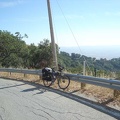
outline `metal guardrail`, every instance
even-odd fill
[[[76,81],[84,83],[91,84],[104,87],[113,89],[118,90],[120,90],[120,80],[108,79],[101,78],[89,76],[86,76],[74,74],[65,74],[67,75],[71,78],[69,79]]]
[[[70,74],[64,73],[69,76],[71,80],[84,83],[91,84],[104,87],[113,89],[118,90],[120,90],[120,80],[108,79],[101,78],[89,76],[85,76],[77,74]],[[0,72],[10,72],[19,73],[28,74],[32,74],[41,76],[42,74],[42,70],[35,70],[21,69],[6,68],[0,68]]]
[[[40,75],[41,77],[42,73],[42,70],[32,70],[24,69],[20,69],[6,68],[0,68],[0,72],[11,72],[18,73],[29,74]]]

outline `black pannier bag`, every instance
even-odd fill
[[[46,80],[51,81],[52,79],[52,75],[51,71],[50,71],[45,68],[43,69],[42,70],[42,80]]]

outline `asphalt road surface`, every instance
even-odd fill
[[[17,81],[8,79],[4,79],[0,78],[0,120],[114,120],[118,119],[120,120],[120,111],[113,109],[114,108],[105,107],[99,104],[85,98],[68,93],[66,93],[62,91],[44,87],[45,86],[34,84],[36,83],[31,83],[23,81]]]

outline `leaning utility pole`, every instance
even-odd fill
[[[52,54],[53,54],[53,64],[55,68],[56,69],[57,69],[58,63],[57,64],[57,59],[56,46],[54,38],[54,33],[53,29],[52,18],[50,4],[50,0],[47,0],[48,13],[49,19],[50,30],[51,38]]]

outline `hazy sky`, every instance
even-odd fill
[[[96,45],[94,46],[101,45],[120,45],[120,0],[50,0],[52,10],[54,27],[55,39],[59,46],[77,46],[76,40],[78,42],[79,46],[88,45]],[[25,32],[29,37],[29,38],[25,40],[27,44],[33,43],[37,44],[45,38],[50,39],[49,25],[48,18],[47,4],[47,0],[0,0],[0,29],[9,31],[12,33],[19,32],[23,35]]]

